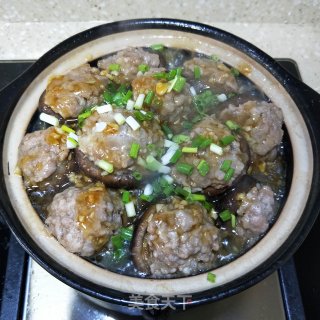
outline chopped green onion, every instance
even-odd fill
[[[187,199],[187,198],[190,194],[191,193],[186,190],[180,187],[176,187],[175,189],[175,193],[178,195],[182,196]]]
[[[235,169],[231,167],[230,167],[227,172],[226,172],[224,176],[224,180],[228,182],[233,176],[235,171]]]
[[[194,168],[194,166],[187,163],[178,163],[176,167],[177,171],[180,173],[187,175],[191,175]]]
[[[144,190],[143,194],[147,196],[151,195],[153,192],[153,186],[151,184],[147,184],[144,189]]]
[[[177,149],[175,145],[174,145],[172,146],[171,146],[161,158],[161,161],[163,165],[165,165],[169,164],[171,159],[175,153]]]
[[[129,89],[123,97],[122,100],[122,104],[125,105],[127,104],[128,100],[130,100],[133,95],[133,92],[130,90]]]
[[[117,123],[118,125],[122,125],[126,122],[126,118],[120,113],[115,113],[114,115],[114,119]]]
[[[194,78],[197,80],[199,80],[201,76],[201,70],[199,66],[194,66]]]
[[[171,129],[169,128],[167,124],[163,124],[162,127],[162,129],[166,136],[170,139],[173,137],[173,133]]]
[[[140,157],[138,157],[137,162],[138,165],[145,168],[147,167],[146,161]]]
[[[148,170],[153,171],[158,171],[162,166],[162,164],[156,159],[151,155],[148,155],[146,159],[146,166]]]
[[[96,107],[95,111],[96,110],[99,114],[107,113],[108,112],[112,112],[113,110],[112,105],[108,104],[107,104],[100,106]]]
[[[136,214],[135,207],[133,201],[131,201],[125,204],[126,212],[128,217],[134,217]]]
[[[45,113],[41,113],[39,117],[40,120],[49,124],[53,126],[59,126],[59,120],[55,117],[51,115]]]
[[[68,133],[75,133],[75,130],[74,130],[66,125],[64,123],[61,127],[62,130]]]
[[[183,147],[182,150],[183,153],[196,153],[198,152],[198,148],[196,147]]]
[[[220,213],[219,212],[219,216],[223,222],[229,221],[231,218],[232,212],[228,209],[225,210]]]
[[[181,76],[182,72],[182,67],[178,67],[176,70],[176,76]]]
[[[86,119],[91,116],[92,112],[92,110],[90,107],[89,109],[85,109],[83,112],[78,115],[78,123],[79,127],[82,127],[85,119]]]
[[[240,126],[236,123],[231,120],[227,120],[225,123],[227,127],[231,130],[236,130],[240,129]]]
[[[180,159],[183,154],[181,150],[177,149],[179,150],[175,150],[177,151],[175,152],[170,160],[170,163],[174,164]]]
[[[154,44],[150,46],[151,49],[155,51],[162,51],[164,49],[164,45],[162,44]]]
[[[233,67],[233,68],[230,69],[230,73],[235,77],[239,76],[240,74],[239,70]]]
[[[148,196],[143,194],[141,196],[140,194],[140,199],[147,202],[151,202],[154,198],[154,196],[152,195],[148,195]]]
[[[231,224],[232,228],[235,228],[236,224],[236,216],[233,214],[231,214]]]
[[[170,140],[166,139],[164,141],[164,147],[168,148],[172,147],[178,149],[179,147],[180,146],[176,143]]]
[[[177,134],[179,135],[176,135],[172,137],[172,141],[178,144],[185,142],[186,142],[190,141],[190,137],[186,135],[181,134]]]
[[[235,136],[231,135],[227,135],[229,136],[225,136],[220,139],[221,144],[224,146],[228,146],[230,144],[235,140]]]
[[[147,72],[150,68],[148,65],[144,64],[140,64],[138,67],[138,71],[141,71],[143,73]]]
[[[206,197],[204,195],[200,194],[191,194],[188,196],[188,200],[195,201],[205,201],[206,199]]]
[[[131,200],[131,196],[129,191],[124,191],[122,195],[122,202],[125,204],[129,203]]]
[[[177,74],[177,69],[173,69],[169,71],[166,76],[166,79],[169,81],[173,80]]]
[[[67,149],[73,149],[77,147],[78,146],[78,142],[74,139],[72,137],[68,137],[67,140]]]
[[[129,154],[130,157],[134,159],[135,159],[139,156],[138,155],[140,149],[140,145],[137,143],[132,143],[131,148]]]
[[[146,105],[150,105],[152,101],[154,96],[154,92],[150,90],[150,92],[149,90],[145,98],[144,102]]]
[[[207,274],[207,280],[212,283],[215,283],[216,281],[216,275],[210,272]]]
[[[149,111],[148,112],[144,112],[137,110],[135,112],[134,110],[134,115],[138,121],[147,121],[152,120],[154,116],[153,112]]]
[[[113,165],[110,163],[104,160],[97,160],[96,162],[95,160],[95,165],[96,165],[103,170],[109,173],[112,173],[113,171]]]
[[[177,79],[173,87],[173,90],[177,92],[181,92],[184,87],[186,83],[186,78],[185,78],[181,76],[177,76]]]
[[[138,171],[134,171],[132,174],[133,177],[138,181],[140,181],[142,178],[142,174]]]
[[[203,204],[204,207],[208,212],[212,210],[213,206],[212,204],[206,201],[204,201]]]
[[[119,231],[120,231],[120,236],[125,240],[130,241],[132,239],[133,233],[133,226],[128,226],[130,227],[121,227]]]
[[[220,170],[226,173],[229,169],[231,167],[232,161],[233,160],[224,160],[221,165],[220,168]]]
[[[115,249],[121,249],[123,245],[123,240],[120,234],[118,234],[113,236],[112,235],[111,240],[112,244]]]
[[[142,108],[145,96],[145,94],[139,94],[136,100],[134,107],[136,109],[140,109]]]
[[[206,176],[210,169],[208,162],[204,160],[201,160],[197,167],[198,170],[201,176]]]
[[[216,154],[221,156],[223,153],[223,149],[219,146],[213,143],[211,143],[210,146],[210,151]]]
[[[166,180],[167,183],[171,184],[175,181],[174,180],[171,176],[167,175],[163,175],[163,179]]]
[[[132,129],[133,130],[135,131],[141,127],[139,123],[131,116],[130,116],[126,118],[126,122]]]
[[[158,72],[156,73],[155,73],[151,76],[154,78],[159,80],[162,79],[166,79],[167,75],[165,72]]]
[[[120,65],[121,64],[110,64],[108,68],[109,71],[115,71],[119,72],[121,68]]]
[[[228,99],[226,95],[227,94],[222,93],[222,94],[217,95],[217,99],[221,102],[223,102],[227,100]]]
[[[203,136],[199,135],[192,140],[192,147],[198,147],[199,149],[203,149],[209,146],[212,142],[212,140]]]
[[[169,185],[165,187],[164,186],[163,193],[164,194],[167,196],[171,195],[174,191],[174,189],[175,189],[173,185]]]

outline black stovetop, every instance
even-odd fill
[[[307,238],[293,258],[288,261],[284,266],[279,269],[279,276],[284,305],[287,319],[304,319],[305,315],[309,319],[320,319],[320,251],[318,248],[318,240],[320,233],[320,218],[318,218],[312,230]],[[20,246],[8,229],[0,215],[0,320],[11,320],[20,319],[24,301],[25,273],[28,256]],[[32,61],[0,61],[0,89],[10,82],[14,79],[33,63]],[[290,72],[294,75],[299,78],[299,73],[298,68],[294,61],[287,59],[278,59],[279,63]]]

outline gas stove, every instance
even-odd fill
[[[56,279],[43,269],[30,257],[25,253],[6,226],[0,214],[0,320],[34,320],[53,319],[57,320],[86,319],[98,320],[137,319],[142,316],[141,310],[132,310],[131,315],[123,315],[103,308],[92,302],[85,296]],[[144,312],[143,316],[147,319],[155,319],[159,317],[167,319],[194,319],[200,312],[203,319],[299,319],[304,319],[306,315],[313,318],[320,315],[319,305],[315,302],[320,298],[319,263],[315,264],[310,249],[318,244],[314,240],[320,228],[319,218],[311,233],[297,254],[275,273],[256,285],[232,297],[207,305],[194,308],[185,312],[167,312],[159,316]],[[34,61],[0,61],[0,89],[11,81],[31,65]],[[291,59],[278,59],[279,63],[294,75],[299,77],[297,65]],[[317,270],[317,274],[305,273],[306,267]],[[302,296],[299,292],[302,287]]]

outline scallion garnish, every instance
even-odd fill
[[[123,239],[129,241],[132,239],[133,233],[133,226],[128,226],[130,227],[121,227],[119,231],[120,231],[120,234]]]
[[[203,149],[209,146],[212,142],[212,140],[203,136],[199,135],[192,140],[192,147],[198,147],[199,149]]]
[[[143,73],[147,72],[150,68],[148,65],[144,64],[140,64],[138,67],[138,71],[141,71]]]
[[[118,125],[122,125],[126,122],[126,118],[120,113],[115,113],[114,115],[114,119],[117,123]]]
[[[178,144],[185,142],[186,142],[190,141],[190,137],[186,135],[181,134],[177,134],[179,135],[176,135],[172,137],[172,141]]]
[[[207,276],[207,280],[212,283],[215,283],[216,281],[216,275],[210,272],[208,272]]]
[[[211,143],[210,146],[210,151],[216,154],[221,156],[223,153],[223,149],[219,146],[217,144]]]
[[[147,202],[151,202],[154,198],[154,196],[152,195],[146,195],[142,194],[141,196],[140,194],[140,199]]]
[[[78,146],[78,142],[74,139],[72,137],[68,137],[67,140],[67,149],[73,149],[77,147]]]
[[[166,79],[167,75],[165,72],[158,72],[156,73],[155,73],[151,76],[154,78],[159,80],[162,79]]]
[[[173,80],[177,74],[177,69],[173,69],[169,71],[166,76],[166,79],[169,81]]]
[[[150,46],[151,49],[155,51],[162,51],[164,49],[164,45],[162,44],[154,44]]]
[[[197,167],[198,170],[201,176],[206,176],[210,169],[208,162],[204,160],[201,160]]]
[[[201,70],[199,66],[194,66],[194,78],[197,80],[199,80],[201,76]]]
[[[205,195],[199,194],[189,194],[188,198],[186,199],[193,201],[206,201],[206,199]]]
[[[154,117],[154,116],[153,112],[149,111],[148,112],[144,112],[144,113],[140,111],[134,111],[134,115],[137,120],[142,121],[148,121],[153,119]]]
[[[226,173],[229,169],[231,167],[232,161],[233,160],[224,160],[221,165],[220,168],[220,170]]]
[[[145,96],[145,94],[141,94],[143,93],[139,94],[135,102],[134,108],[136,109],[140,109],[142,108]]]
[[[230,167],[227,171],[224,176],[224,180],[227,182],[230,181],[234,174],[235,170],[234,168]]]
[[[40,120],[49,124],[53,126],[59,126],[59,120],[55,117],[53,116],[42,112],[39,117]]]
[[[193,125],[193,123],[188,121],[184,121],[182,124],[182,126],[183,128],[188,130],[192,129]]]
[[[174,86],[173,84],[173,90],[177,92],[181,92],[183,89],[186,83],[186,78],[185,78],[181,76],[175,76],[177,77],[177,81],[176,79]]]
[[[227,127],[231,130],[235,130],[235,131],[240,129],[240,126],[236,123],[231,120],[227,120],[225,123]]]
[[[225,210],[220,213],[219,212],[219,216],[223,222],[229,221],[231,218],[232,212],[228,209]]]
[[[233,214],[231,214],[231,224],[232,228],[235,228],[236,226],[236,216]]]
[[[187,175],[191,175],[193,171],[194,167],[193,165],[186,163],[178,163],[176,166],[177,171],[180,173]]]
[[[153,188],[152,184],[147,184],[144,189],[144,190],[143,194],[147,196],[151,195],[153,192]]]
[[[130,116],[126,118],[126,122],[132,129],[133,130],[135,131],[141,127],[139,123],[131,116]]]
[[[121,68],[120,65],[121,64],[111,64],[108,66],[108,70],[111,71],[115,71],[119,72]]]
[[[131,200],[131,196],[129,191],[124,191],[122,194],[122,202],[125,204],[129,203]]]
[[[176,194],[183,197],[187,199],[190,194],[191,193],[181,187],[177,186],[179,187],[176,187],[174,191],[175,191],[175,195]]]
[[[166,136],[170,139],[173,137],[173,133],[171,129],[167,124],[163,124],[162,127],[162,129]]]
[[[75,130],[74,130],[66,125],[64,123],[61,127],[62,130],[68,133],[75,133]]]
[[[137,214],[136,213],[135,207],[133,201],[131,201],[125,204],[126,212],[128,217],[133,217]]]
[[[198,152],[198,148],[196,147],[183,147],[182,150],[183,153],[196,153]]]
[[[152,101],[154,96],[154,92],[150,90],[150,92],[149,90],[145,98],[144,102],[146,105],[150,105]]]
[[[138,181],[140,181],[142,178],[142,174],[138,171],[134,171],[132,174],[133,177]]]
[[[108,173],[112,173],[113,171],[113,165],[110,163],[104,160],[97,160],[96,162],[95,160],[95,165],[96,165],[103,170]]]
[[[177,149],[170,160],[170,163],[174,164],[180,159],[183,154],[181,150],[178,149],[178,151]]]
[[[81,112],[78,116],[78,123],[79,127],[82,127],[84,123],[85,119],[86,119],[91,116],[92,112],[92,108],[87,108]]]
[[[206,111],[210,108],[214,108],[216,106],[220,103],[217,97],[217,95],[213,94],[213,92],[209,90],[206,90],[201,93],[194,96],[194,104],[196,108],[200,115],[205,115]]]
[[[140,145],[137,143],[132,143],[130,150],[129,155],[131,158],[135,159],[139,156],[138,155],[140,149]]]
[[[220,143],[224,146],[228,146],[230,144],[235,140],[235,136],[231,135],[226,135],[228,136],[225,136],[220,139]]]

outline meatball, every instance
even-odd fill
[[[210,194],[217,193],[225,190],[225,188],[232,185],[238,177],[242,176],[246,172],[249,161],[249,156],[248,151],[244,148],[240,137],[232,136],[236,139],[228,145],[224,147],[222,155],[217,154],[211,151],[209,147],[203,148],[198,148],[198,153],[184,153],[178,163],[186,163],[194,167],[190,175],[180,173],[176,165],[172,169],[172,175],[176,181],[186,187],[206,189],[206,188],[210,188]],[[194,139],[200,136],[201,137],[210,139],[214,144],[220,144],[220,139],[224,137],[232,135],[230,130],[213,116],[206,117],[200,122],[196,124],[190,133],[190,138]],[[230,179],[225,179],[226,173],[220,169],[225,160],[231,161],[231,166],[234,170],[234,172]],[[206,161],[209,166],[209,172],[202,176],[197,168],[201,161]],[[186,146],[190,146],[190,141],[184,145]]]
[[[137,76],[138,71],[138,66],[142,64],[147,64],[151,69],[156,68],[160,65],[159,55],[147,52],[141,48],[128,48],[128,49],[120,51],[116,54],[98,61],[98,68],[109,71],[109,66],[112,64],[116,64],[120,66],[119,72],[112,72],[115,74],[114,79],[117,83],[130,82]]]
[[[231,105],[220,114],[220,119],[224,121],[231,120],[242,126],[242,132],[247,141],[252,152],[260,156],[264,156],[281,143],[283,132],[282,128],[283,120],[283,115],[281,109],[273,104],[262,101],[251,101],[237,106]]]
[[[69,151],[66,146],[67,135],[54,127],[51,127],[45,130],[41,130],[26,134],[19,147],[18,160],[18,166],[22,172],[26,185],[31,185],[29,184],[40,182],[47,178],[54,173],[61,162],[62,161],[67,158]]]
[[[150,105],[150,110],[156,113],[160,120],[160,121],[165,122],[170,126],[175,133],[182,132],[182,125],[184,121],[188,121],[193,118],[195,110],[192,103],[192,98],[190,92],[190,87],[187,83],[181,92],[177,92],[173,90],[170,92],[164,92],[162,93],[160,89],[156,89],[157,85],[158,84],[166,86],[166,83],[147,75],[146,75],[135,78],[132,83],[134,98],[137,98],[140,93],[147,94],[150,90],[156,93],[154,98]]]
[[[257,184],[251,189],[241,197],[241,204],[237,210],[239,226],[236,228],[240,235],[245,235],[246,233],[248,238],[253,235],[260,235],[266,232],[273,217],[275,212],[275,203],[274,194],[272,190],[269,186]]]
[[[99,70],[96,68],[92,68],[89,64],[85,64],[72,70],[64,75],[54,77],[47,86],[43,100],[44,106],[41,106],[41,100],[40,103],[40,109],[43,107],[50,107],[55,113],[60,115],[65,118],[77,117],[81,112],[85,108],[102,102],[102,94],[105,88],[107,78],[99,75]]]
[[[204,58],[194,58],[189,60],[184,63],[184,75],[191,79],[195,78],[194,77],[194,69],[196,65],[200,68],[201,76],[201,82],[207,85],[214,90],[218,92],[238,92],[238,85],[236,79],[227,66],[220,62],[216,62],[212,60]]]
[[[115,178],[117,183],[121,184],[117,186],[122,188],[121,178],[117,177],[117,171],[125,170],[125,175],[129,175],[128,170],[132,173],[136,168],[137,164],[137,159],[130,158],[130,150],[133,143],[137,143],[140,147],[139,152],[139,156],[145,158],[148,153],[148,145],[153,144],[157,150],[164,145],[164,138],[160,126],[156,120],[142,121],[140,129],[134,130],[126,123],[119,125],[114,120],[115,113],[120,113],[126,118],[134,114],[129,111],[119,109],[115,111],[101,114],[94,112],[92,116],[86,119],[85,123],[79,136],[79,150],[91,161],[93,166],[95,161],[100,160],[105,160],[113,165],[115,173],[112,175],[108,175],[108,180],[104,182],[113,187],[117,187],[116,183],[110,181],[110,176]],[[97,130],[97,126],[102,126],[104,129]],[[102,172],[101,170],[100,177]]]
[[[103,185],[92,186],[80,188],[70,187],[62,192],[55,195],[52,202],[47,208],[48,216],[45,222],[50,232],[56,237],[60,244],[66,248],[69,252],[76,253],[82,256],[90,256],[107,244],[111,236],[121,225],[121,200],[118,194],[105,189]]]
[[[177,197],[173,197],[170,202],[154,205],[145,213],[136,233],[134,241],[133,252],[134,263],[139,270],[147,273],[156,278],[180,276],[186,276],[207,270],[213,267],[216,256],[214,252],[219,249],[218,230],[214,225],[207,212],[200,203],[190,203]]]

